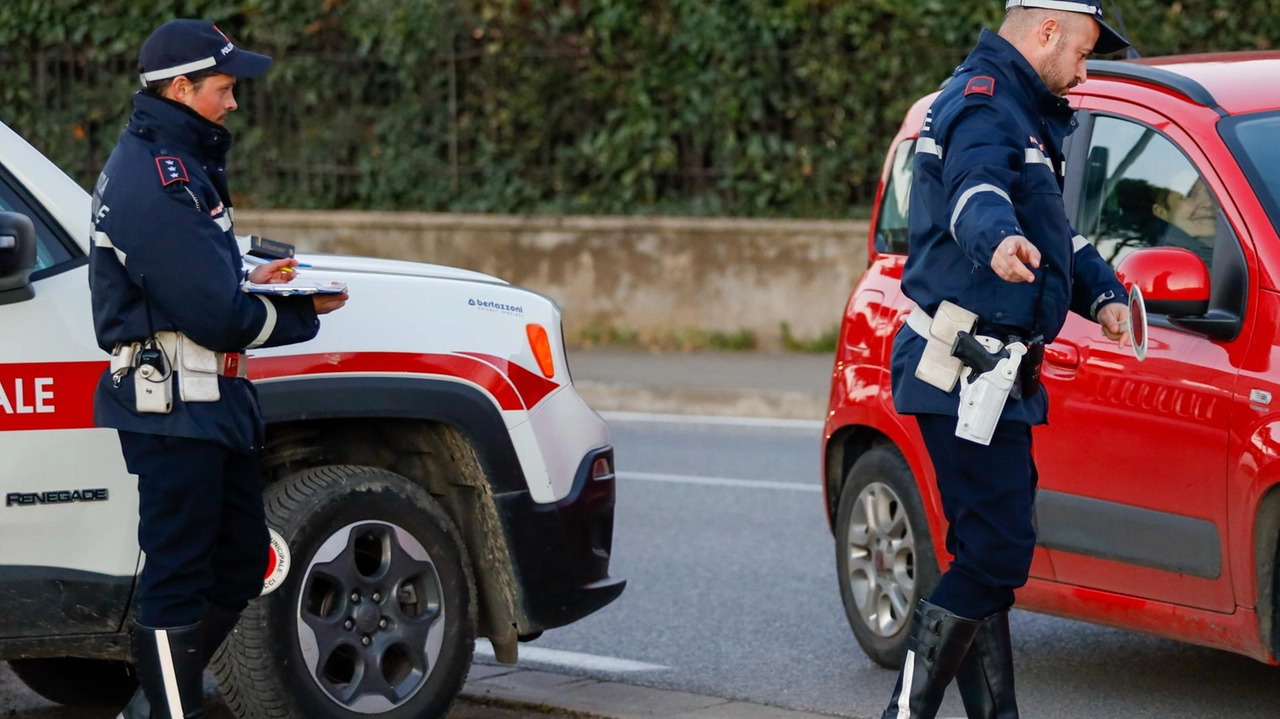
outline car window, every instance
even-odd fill
[[[877,222],[875,241],[877,251],[898,254],[906,254],[908,247],[908,226],[909,200],[913,176],[915,140],[908,140],[899,144],[893,159],[889,175],[885,184],[884,193]]]
[[[49,226],[18,193],[5,177],[0,176],[0,211],[21,213],[31,219],[35,228],[37,239],[37,256],[33,274],[70,260],[71,256]]]
[[[1253,116],[1248,115],[1230,118],[1220,124],[1221,131],[1246,174],[1271,218],[1274,226],[1280,231],[1280,145],[1274,141],[1280,131],[1280,113],[1267,113]]]
[[[1102,256],[1114,267],[1133,250],[1149,247],[1181,247],[1195,252],[1211,270],[1221,214],[1219,205],[1200,173],[1171,140],[1148,126],[1115,117],[1097,116],[1094,122],[1080,202],[1078,231],[1094,243]]]

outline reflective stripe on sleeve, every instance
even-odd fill
[[[1072,238],[1073,246],[1073,253],[1078,252],[1091,244],[1088,239],[1081,235],[1077,234]]]
[[[267,298],[261,295],[255,295],[256,298],[263,302],[266,307],[267,313],[262,330],[254,340],[246,349],[253,349],[259,347],[266,342],[274,330],[277,320],[277,311],[272,302]]]
[[[1009,195],[1003,189],[991,184],[981,184],[970,188],[963,193],[957,202],[951,218],[950,227],[950,231],[953,237],[956,238],[956,226],[962,212],[972,198],[979,193],[984,192],[991,192],[996,194],[1012,205]]]
[[[126,253],[114,246],[107,233],[98,231],[93,233],[93,245],[96,247],[104,248],[113,250],[118,260],[122,266],[126,264]]]
[[[1048,167],[1052,173],[1054,171],[1052,162],[1043,152],[1036,148],[1027,148],[1025,152],[1025,162],[1028,164],[1042,164]]]
[[[933,138],[921,137],[917,141],[915,151],[917,154],[924,153],[935,155],[940,159],[943,157],[943,151],[941,146],[939,146]]]
[[[1112,291],[1108,290],[1095,299],[1090,308],[1091,318],[1096,321],[1098,312],[1102,305],[1108,301],[1116,299],[1116,294]]]

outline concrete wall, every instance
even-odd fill
[[[611,217],[449,215],[416,213],[331,212],[241,210],[236,213],[237,234],[256,234],[297,244],[300,250],[420,261],[478,270],[554,297],[565,310],[566,335],[573,342],[588,328],[615,327],[637,332],[643,340],[659,341],[680,330],[754,331],[763,348],[778,346],[781,322],[788,322],[793,335],[801,340],[814,338],[838,325],[847,296],[866,265],[867,222]]]

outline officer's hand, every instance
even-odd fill
[[[295,267],[299,264],[297,260],[293,258],[277,260],[256,267],[249,273],[248,278],[250,282],[257,284],[277,284],[291,282],[296,276]]]
[[[348,293],[344,293],[338,294],[318,294],[312,295],[315,309],[317,315],[324,315],[339,309],[344,306],[349,297]]]
[[[1035,276],[1027,266],[1039,268],[1041,257],[1039,250],[1023,236],[1011,235],[1003,240],[997,248],[991,261],[991,268],[1001,278],[1010,282],[1034,282]]]
[[[1103,333],[1109,340],[1116,341],[1119,349],[1125,348],[1130,340],[1130,316],[1128,306],[1123,303],[1114,302],[1106,305],[1099,310],[1096,321],[1101,325]]]

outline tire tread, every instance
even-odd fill
[[[420,496],[415,504],[431,516],[452,539],[460,557],[468,594],[463,658],[466,668],[437,716],[445,716],[465,681],[473,657],[476,619],[476,592],[473,571],[458,529],[444,511],[421,486],[389,471],[374,467],[355,465],[329,465],[306,470],[269,487],[264,496],[267,517],[285,522],[277,530],[287,535],[311,510],[350,491],[351,486],[360,483],[397,484]],[[319,719],[297,716],[275,680],[278,671],[269,638],[265,601],[251,601],[232,637],[214,655],[211,666],[229,709],[239,719]]]

